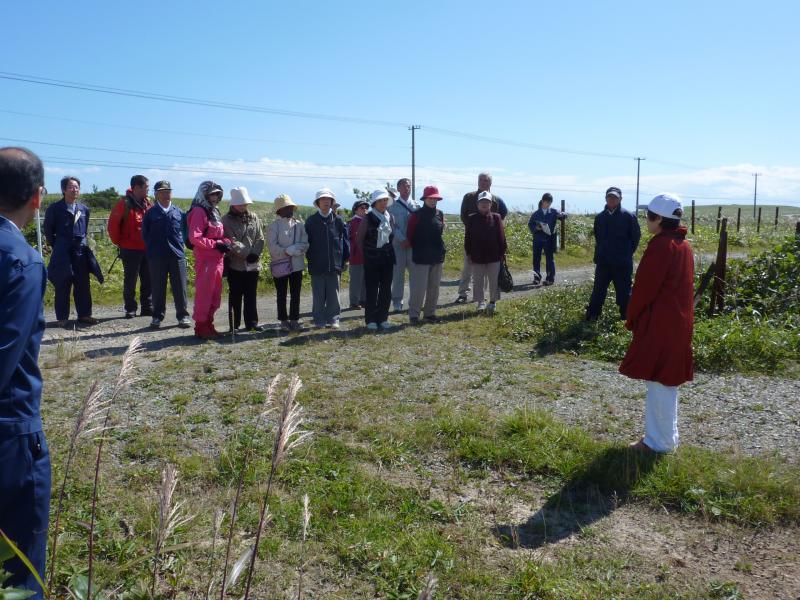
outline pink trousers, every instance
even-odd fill
[[[201,257],[195,256],[195,288],[194,307],[192,319],[196,322],[213,322],[214,314],[220,306],[222,287],[223,259],[221,254],[217,257]]]

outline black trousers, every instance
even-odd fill
[[[140,290],[139,297],[142,310],[152,311],[150,271],[145,251],[124,249],[120,249],[120,257],[123,264],[124,274],[123,288],[124,310],[133,313],[137,312],[136,289],[137,280],[140,280]]]
[[[587,312],[587,319],[596,319],[601,315],[609,284],[613,282],[615,290],[616,300],[620,313],[621,319],[626,319],[628,303],[631,295],[633,264],[617,265],[596,264],[594,284]]]
[[[277,312],[279,321],[295,321],[299,320],[300,308],[300,297],[302,282],[302,271],[296,271],[286,276],[274,279],[277,295]],[[289,305],[289,311],[287,315],[287,287],[290,296]]]
[[[164,320],[166,309],[166,295],[167,279],[169,278],[176,311],[176,316],[178,320],[189,316],[187,296],[187,266],[186,259],[173,256],[148,259],[151,276],[152,289],[153,317],[159,320]]]
[[[389,308],[391,301],[391,292],[394,264],[387,261],[381,261],[375,262],[365,261],[364,268],[364,273],[366,293],[365,314],[365,322],[379,324],[388,320]]]
[[[258,325],[257,302],[257,290],[259,271],[237,271],[229,268],[227,274],[229,289],[229,305],[233,308],[234,328],[239,328],[242,318],[242,303],[244,306],[244,322],[246,329]]]
[[[78,318],[92,317],[92,301],[90,289],[90,275],[85,255],[72,258],[72,265],[73,275],[54,286],[55,295],[54,306],[57,320],[68,320],[70,315],[70,291],[72,293]]]

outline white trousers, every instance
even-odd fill
[[[645,430],[644,442],[648,447],[657,452],[669,452],[679,445],[678,422],[678,386],[666,386],[654,381],[646,381]]]

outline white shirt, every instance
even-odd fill
[[[172,205],[171,201],[167,207],[164,207],[160,204],[162,203],[157,202],[158,206],[166,213],[169,211],[172,206]]]

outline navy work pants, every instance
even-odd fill
[[[621,319],[626,319],[627,308],[631,293],[633,265],[632,263],[617,265],[597,264],[595,268],[594,284],[587,312],[587,319],[592,320],[598,318],[602,312],[609,284],[613,282],[618,307]]]

